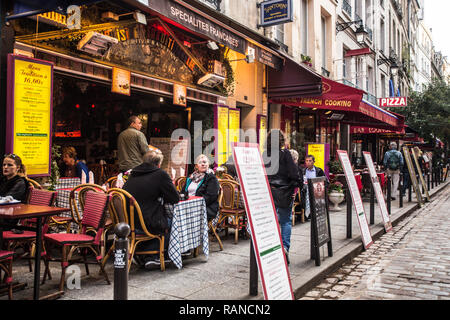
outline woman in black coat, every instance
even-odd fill
[[[182,187],[181,192],[186,198],[190,196],[199,196],[204,198],[207,206],[207,218],[209,222],[217,216],[219,209],[218,197],[220,188],[218,180],[211,169],[209,167],[209,159],[203,154],[198,156],[195,162],[195,171],[187,178],[184,186]]]

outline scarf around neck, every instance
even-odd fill
[[[206,172],[202,173],[201,174],[198,170],[194,171],[191,175],[190,178],[194,183],[198,183],[204,178],[207,173],[213,173],[213,170],[209,168],[208,168]]]

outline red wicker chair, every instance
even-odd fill
[[[64,293],[65,270],[71,264],[79,262],[84,263],[86,268],[86,273],[89,274],[88,264],[98,264],[108,284],[110,284],[108,276],[101,263],[102,258],[100,254],[101,244],[101,239],[105,223],[106,213],[109,201],[109,196],[104,193],[88,191],[85,196],[84,201],[83,217],[80,222],[81,226],[78,234],[66,233],[59,233],[45,234],[44,238],[47,248],[44,258],[45,268],[43,283],[45,283],[50,261],[60,261],[62,269],[59,287],[60,294]],[[62,251],[61,259],[52,259],[50,252],[50,246],[61,247]],[[80,249],[83,260],[73,260],[72,256],[77,249]],[[87,256],[88,250],[95,254],[95,262],[88,261]],[[95,230],[95,236],[89,235],[89,229]]]
[[[19,248],[24,248],[24,253],[17,257],[21,258],[25,258],[28,254],[31,259],[34,255],[34,248],[36,236],[36,231],[26,231],[26,230],[22,233],[18,234],[11,231],[3,231],[3,238],[7,245],[7,250],[14,251]],[[38,205],[52,206],[54,204],[56,197],[56,192],[49,191],[41,189],[33,188],[29,188],[28,202],[29,204]],[[31,219],[24,219],[20,221],[20,224],[24,226],[31,227],[35,226],[36,222],[35,217]],[[47,232],[48,228],[46,221],[44,221],[43,234]],[[30,273],[32,270],[32,265],[30,259],[29,263]]]
[[[6,276],[4,277],[4,281],[8,286],[8,296],[9,300],[12,300],[12,261],[14,253],[15,252],[9,251],[0,250],[0,280],[1,278],[1,271],[5,272]]]

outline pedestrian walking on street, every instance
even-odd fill
[[[267,168],[278,165],[278,170],[274,170],[273,174],[268,174],[268,179],[271,189],[273,199],[276,210],[281,231],[281,235],[285,252],[286,259],[289,265],[289,254],[292,225],[292,207],[294,199],[293,197],[295,188],[299,186],[299,174],[297,165],[295,163],[289,150],[285,148],[286,144],[284,134],[279,130],[271,130],[267,138],[265,156],[271,157],[271,161],[265,164]],[[272,149],[272,139],[276,140],[278,137],[278,148],[274,145]],[[278,162],[276,165],[274,162]]]
[[[404,160],[402,155],[397,149],[397,142],[390,142],[390,150],[385,153],[383,161],[383,165],[387,170],[387,174],[391,177],[392,185],[392,192],[394,195],[398,188],[400,175],[400,171],[404,165]],[[393,200],[396,200],[395,196],[390,198]]]
[[[150,150],[148,144],[147,139],[144,134],[140,131],[142,127],[142,122],[138,117],[133,115],[128,120],[127,124],[128,128],[123,131],[119,134],[118,141],[118,154],[119,170],[123,173],[143,163],[143,156]]]

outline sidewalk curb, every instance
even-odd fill
[[[361,241],[361,236],[358,236],[351,241],[345,248],[341,249],[342,254],[338,257],[334,257],[329,258],[323,262],[323,266],[321,272],[315,273],[316,269],[309,270],[312,277],[307,281],[303,283],[297,288],[293,289],[295,298],[296,300],[301,298],[308,292],[316,286],[329,275],[336,271],[345,263],[349,261],[364,251],[364,247]],[[391,220],[393,228],[403,220],[419,209],[419,205],[417,202],[415,205]],[[373,241],[375,241],[385,234],[383,223],[373,226],[371,232]],[[450,180],[449,180],[431,190],[435,192],[429,195],[431,199],[436,196],[450,184]]]

